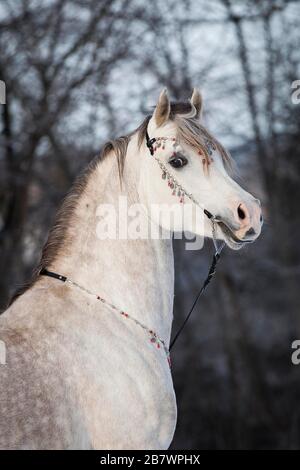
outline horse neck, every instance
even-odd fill
[[[121,189],[118,175],[117,160],[114,155],[107,156],[91,174],[86,189],[80,197],[72,220],[68,229],[67,245],[58,258],[51,266],[52,269],[67,276],[82,286],[99,295],[120,309],[125,311],[155,331],[168,342],[170,338],[172,318],[174,287],[174,270],[172,240],[142,239],[99,239],[96,232],[97,224],[99,220],[96,215],[97,209],[101,204],[108,204],[115,209],[117,228],[119,220],[119,197],[127,197],[128,205],[142,202],[138,192],[138,182],[141,156],[138,151],[136,139],[133,138],[128,147],[124,172],[123,182]],[[144,215],[147,225],[151,222]]]

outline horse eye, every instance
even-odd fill
[[[173,155],[169,161],[170,165],[175,168],[180,168],[186,165],[188,162],[187,158],[181,154],[175,154],[174,157]]]

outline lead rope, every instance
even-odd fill
[[[216,229],[215,225],[218,221],[210,212],[205,209],[202,209],[211,222],[212,226],[212,238],[214,246],[215,252],[213,256],[212,262],[207,276],[197,295],[185,319],[172,340],[169,347],[170,352],[187,323],[196,306],[196,304],[210,282],[216,271],[216,267],[219,260],[221,252],[225,245],[225,241],[218,245],[216,237]],[[152,157],[154,154],[154,150],[153,145],[156,141],[155,137],[151,139],[150,138],[146,130],[146,144]],[[173,181],[176,181],[177,186],[179,186],[186,196],[199,207],[201,207],[191,194],[187,193],[183,187],[179,184],[173,176],[172,177]],[[167,174],[169,173],[163,163],[156,157],[154,157],[163,171]]]
[[[196,297],[190,309],[190,310],[182,324],[175,335],[169,347],[169,351],[171,351],[179,336],[182,332],[196,306],[196,304],[210,282],[216,271],[216,267],[218,262],[220,258],[220,254],[225,244],[224,241],[218,248],[216,240],[214,236],[215,227],[215,223],[216,222],[212,221],[213,233],[213,239],[215,250],[210,268],[207,276],[204,282],[196,296]]]

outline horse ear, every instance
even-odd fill
[[[194,87],[192,95],[190,100],[192,105],[195,107],[196,111],[196,117],[199,118],[201,117],[202,113],[202,97],[200,91]]]
[[[170,101],[168,95],[167,89],[165,87],[160,94],[154,113],[155,122],[158,127],[162,126],[169,118],[170,112]]]

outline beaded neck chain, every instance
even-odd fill
[[[62,282],[66,283],[73,287],[75,287],[80,290],[95,298],[96,300],[101,302],[107,306],[116,313],[123,317],[125,319],[131,320],[131,321],[144,330],[149,337],[151,343],[158,349],[162,348],[165,352],[170,368],[171,366],[170,353],[165,341],[159,337],[155,331],[149,328],[141,322],[134,317],[130,315],[126,312],[118,308],[113,304],[108,301],[99,295],[92,292],[88,289],[80,285],[76,282],[64,276],[46,269],[42,269],[39,275],[45,275],[57,279]]]

